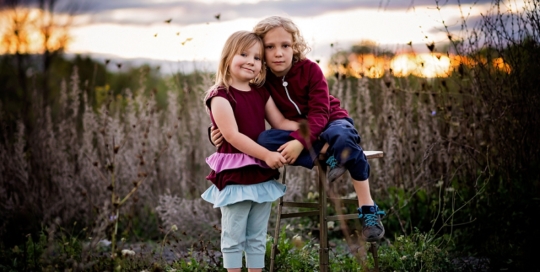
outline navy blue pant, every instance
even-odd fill
[[[307,167],[305,168],[312,169],[314,165],[314,160],[319,154],[325,143],[330,144],[325,156],[329,157],[333,155],[339,164],[345,166],[353,179],[360,181],[368,179],[370,174],[370,167],[364,154],[362,149],[359,145],[361,139],[357,131],[354,127],[353,119],[348,118],[333,121],[328,124],[315,143],[313,143],[314,159],[308,150],[304,149],[299,156],[293,165]],[[276,129],[271,129],[263,132],[259,135],[257,142],[269,150],[276,151],[283,144],[293,139],[290,135],[291,131],[280,130]]]

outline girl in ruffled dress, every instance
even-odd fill
[[[272,152],[256,143],[257,138],[265,129],[265,118],[272,127],[288,130],[298,130],[298,123],[284,118],[267,91],[263,87],[266,71],[262,62],[264,58],[263,42],[256,34],[246,31],[239,31],[232,34],[227,40],[222,52],[214,86],[206,93],[205,102],[214,126],[219,128],[224,138],[223,144],[206,160],[212,171],[206,178],[214,184],[202,194],[202,198],[221,210],[222,218],[221,248],[224,267],[229,271],[241,271],[243,254],[246,256],[246,266],[250,272],[262,271],[265,259],[267,226],[271,210],[271,203],[285,194],[286,186],[275,181],[279,176],[278,168],[286,164],[286,159],[278,152]]]

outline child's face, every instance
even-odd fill
[[[256,77],[261,72],[262,64],[262,58],[260,55],[261,44],[255,43],[250,47],[242,52],[240,52],[234,56],[229,67],[231,76],[233,81],[231,85],[238,84],[245,84]]]
[[[290,69],[292,65],[293,55],[293,39],[292,35],[288,32],[282,27],[276,27],[267,32],[263,39],[265,48],[265,59],[267,65],[273,73],[277,76],[284,76]]]

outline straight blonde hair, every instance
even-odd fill
[[[293,62],[297,62],[306,58],[306,54],[310,52],[311,48],[308,46],[300,32],[299,28],[297,27],[291,19],[279,16],[271,16],[264,19],[257,23],[255,27],[253,28],[253,32],[259,36],[263,39],[266,34],[271,30],[277,27],[283,27],[286,31],[292,35],[293,41],[292,47],[293,51]]]
[[[239,54],[247,50],[252,46],[256,44],[260,44],[260,54],[262,61],[264,58],[264,48],[262,39],[259,36],[252,32],[246,31],[237,31],[228,38],[223,48],[216,74],[215,84],[206,92],[204,99],[205,104],[209,96],[220,87],[226,88],[227,93],[229,93],[230,82],[232,78],[229,68],[235,55]],[[263,86],[266,76],[266,69],[265,65],[261,65],[261,71],[250,83],[259,87]]]

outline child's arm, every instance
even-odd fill
[[[267,120],[273,128],[285,130],[295,131],[299,129],[299,123],[285,118],[281,112],[280,112],[272,98],[273,97],[269,97],[265,107],[266,117]],[[295,162],[301,152],[304,148],[301,142],[297,140],[292,140],[280,146],[280,147],[277,151],[286,159],[287,163],[292,164]]]
[[[281,112],[280,112],[272,98],[270,96],[265,106],[265,111],[266,119],[271,126],[276,129],[294,131],[298,130],[299,128],[298,122],[293,121],[285,118]]]
[[[267,165],[273,169],[281,167],[286,161],[280,153],[276,152],[272,152],[261,146],[245,135],[239,132],[232,108],[227,100],[222,97],[214,97],[211,101],[211,109],[213,118],[226,141],[242,152],[249,155],[264,161]]]

